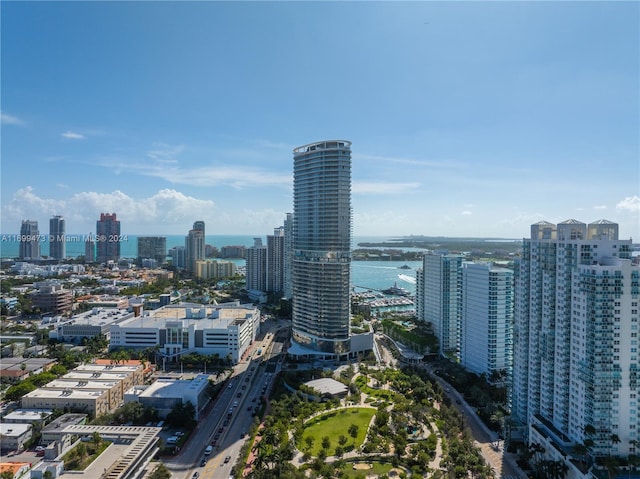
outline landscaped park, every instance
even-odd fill
[[[256,421],[253,431],[254,436],[245,450],[244,469],[237,468],[235,477],[264,478],[348,478],[357,479],[469,477],[470,472],[477,478],[491,478],[493,474],[474,445],[472,436],[464,427],[457,411],[449,405],[438,385],[430,381],[427,373],[419,368],[391,369],[373,369],[361,363],[357,368],[350,366],[335,371],[290,371],[281,375],[263,422]],[[349,392],[343,397],[321,396],[304,384],[318,374],[341,381]]]

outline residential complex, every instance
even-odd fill
[[[30,220],[23,220],[21,226],[19,240],[19,257],[21,260],[32,259],[40,259],[41,255],[41,238],[38,227],[38,222]]]
[[[120,255],[120,236],[121,232],[120,221],[118,221],[115,213],[111,214],[101,213],[100,218],[96,223],[96,235],[95,239],[96,245],[96,259],[97,263],[118,262]]]
[[[150,259],[154,259],[158,264],[162,264],[166,259],[167,254],[166,237],[162,236],[139,236],[137,239],[137,246],[138,258],[139,260]]]
[[[605,220],[587,224],[574,220],[568,220],[558,224],[540,222],[531,226],[531,237],[523,241],[522,257],[517,261],[515,271],[514,352],[512,417],[525,426],[524,434],[529,444],[538,443],[545,449],[547,458],[564,461],[573,477],[588,477],[575,465],[580,462],[573,449],[577,444],[593,443],[588,452],[593,457],[637,455],[640,428],[638,374],[638,334],[640,291],[640,267],[631,262],[631,240],[618,240],[618,225]]]
[[[49,255],[51,258],[60,260],[66,258],[66,236],[65,219],[61,216],[57,215],[52,217],[49,222]]]
[[[85,252],[84,256],[87,263],[93,263],[96,258],[96,244],[95,239],[92,235],[88,235],[85,241]]]
[[[350,333],[350,276],[351,252],[351,142],[341,140],[334,140],[308,144],[294,149],[294,203],[292,285],[292,326],[293,340],[299,345],[314,351],[342,356],[351,352]]]
[[[291,269],[287,265],[287,259],[285,245],[287,241],[285,226],[281,226],[274,229],[274,233],[266,238],[267,244],[264,245],[261,238],[254,238],[254,245],[246,249],[246,287],[249,292],[251,298],[256,298],[261,297],[261,293],[270,293],[283,294],[285,285],[285,273]]]
[[[137,384],[143,384],[143,369],[141,364],[114,364],[98,361],[94,364],[88,364],[82,365],[63,376],[39,388],[24,395],[21,400],[21,406],[26,409],[61,409],[68,408],[72,411],[86,413],[92,416],[97,416],[114,410],[123,404],[124,392]]]
[[[284,249],[283,253],[284,257],[283,268],[283,297],[289,299],[292,297],[292,275],[293,253],[293,213],[287,213],[283,228],[284,228]]]
[[[219,256],[222,258],[246,258],[246,247],[238,245],[231,245],[229,246],[225,246],[221,247]]]
[[[205,256],[204,250],[205,248],[205,227],[203,221],[195,221],[192,228],[189,232],[185,240],[185,267],[190,273],[195,273],[196,269],[196,262],[200,260],[204,260]]]
[[[513,305],[513,270],[497,267],[490,263],[463,263],[462,271],[463,275],[462,288],[460,356],[461,364],[468,370],[478,374],[484,374],[488,377],[495,373],[499,373],[505,378],[510,377],[512,365]]]
[[[463,256],[441,253],[429,253],[424,255],[422,268],[416,272],[416,310],[418,320],[430,323],[439,342],[439,353],[444,356],[448,355],[457,358],[460,351],[460,337],[462,297],[462,268]]]
[[[285,258],[285,230],[284,225],[274,229],[273,235],[267,235],[267,242],[266,271],[266,292],[282,293],[284,288]]]
[[[169,251],[169,256],[171,257],[172,265],[176,268],[186,269],[186,246],[174,246]]]
[[[196,278],[209,279],[219,279],[233,277],[236,273],[236,267],[235,263],[228,261],[204,260],[198,260],[196,263],[196,267],[195,274]]]
[[[48,280],[34,284],[38,290],[30,295],[34,307],[39,308],[42,312],[46,312],[54,314],[62,314],[71,311],[73,302],[73,292],[65,288],[63,284],[56,280]]]
[[[246,249],[246,289],[249,291],[258,291],[263,292],[267,291],[266,287],[267,269],[267,247],[262,242],[262,238],[254,238],[254,245]]]

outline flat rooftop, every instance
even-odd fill
[[[27,371],[31,371],[58,362],[54,359],[44,358],[26,358],[9,357],[5,358],[2,358],[2,362],[1,367],[2,370],[21,369],[21,364],[26,363]]]
[[[138,387],[134,387],[129,390],[131,393],[138,392],[140,397],[182,398],[186,391],[197,391],[207,386],[208,379],[208,375],[198,375],[192,380],[170,379],[159,379],[147,387],[143,390]]]
[[[99,326],[104,326],[112,324],[116,322],[125,320],[129,317],[133,317],[135,313],[125,310],[127,309],[109,308],[100,307],[102,308],[95,308],[90,311],[77,315],[64,322],[58,324],[58,326],[82,325]]]
[[[88,416],[87,414],[73,413],[67,413],[57,418],[43,428],[43,432],[47,432],[62,429],[70,425],[77,424],[82,422],[86,420]]]
[[[241,305],[234,302],[229,305],[168,305],[153,311],[148,312],[142,316],[132,318],[120,323],[120,327],[133,328],[155,328],[162,329],[166,327],[166,323],[172,321],[182,321],[185,327],[192,325],[198,330],[211,329],[226,329],[230,326],[240,324],[253,315],[256,309],[253,305]]]
[[[50,398],[54,399],[57,398],[80,399],[96,399],[107,393],[109,391],[103,388],[99,389],[91,389],[81,390],[65,388],[40,388],[24,395],[23,398],[31,398],[46,399]]]
[[[120,381],[125,379],[131,375],[126,372],[109,371],[105,372],[98,371],[84,370],[75,370],[75,369],[64,375],[64,379],[77,380],[97,380],[116,381]]]
[[[2,422],[4,423],[0,423],[0,435],[8,437],[16,437],[21,435],[25,433],[32,428],[32,424],[23,424],[19,423],[15,424],[7,423]]]
[[[3,421],[22,421],[26,422],[39,421],[51,415],[53,410],[43,409],[18,409],[8,414],[3,417]]]
[[[104,380],[101,378],[98,380],[91,380],[83,379],[79,380],[72,378],[61,377],[46,384],[43,388],[53,389],[58,388],[62,389],[66,388],[81,389],[103,389],[108,390],[121,383],[121,381],[116,379],[114,380]]]
[[[94,363],[90,364],[84,364],[77,366],[74,370],[74,372],[82,372],[86,371],[91,372],[116,373],[123,372],[126,374],[131,374],[137,370],[142,366],[133,364],[97,364]]]

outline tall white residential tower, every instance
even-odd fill
[[[638,452],[635,446],[640,431],[638,367],[638,338],[640,290],[640,268],[631,261],[631,240],[618,240],[618,225],[605,220],[587,224],[574,220],[567,220],[557,225],[543,221],[531,226],[531,238],[524,239],[522,258],[516,263],[515,276],[514,353],[512,417],[524,424],[528,442],[542,444],[548,458],[565,461],[572,477],[588,477],[575,466],[581,462],[575,454],[575,445],[594,442],[589,448],[591,458],[603,458],[610,455],[624,457]]]
[[[267,272],[266,268],[267,264],[267,247],[262,242],[262,238],[254,238],[254,245],[246,249],[246,289],[251,290],[265,292],[266,290],[266,284]]]
[[[460,345],[460,327],[462,280],[462,266],[463,256],[457,255],[432,253],[423,255],[423,267],[417,271],[416,292],[416,309],[419,320],[430,323],[439,343],[439,353],[444,356],[448,354],[458,358]]]
[[[505,373],[505,379],[510,377],[513,357],[512,339],[513,327],[513,270],[496,267],[490,263],[463,263],[460,358],[462,366],[475,373],[490,376],[494,373]]]

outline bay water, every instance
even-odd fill
[[[422,266],[420,261],[353,261],[351,268],[351,284],[359,291],[366,289],[382,290],[395,285],[407,289],[411,294],[415,294],[415,279],[416,269]],[[254,238],[261,238],[266,245],[266,238],[259,235],[207,235],[205,243],[220,249],[224,246],[242,246],[249,247],[254,245]],[[0,235],[0,257],[4,259],[17,258],[19,254],[19,243],[14,235]],[[66,244],[66,257],[73,258],[84,255],[84,241],[87,235],[75,235],[67,234],[68,240]],[[121,248],[121,258],[137,258],[137,235],[122,235]],[[185,235],[156,235],[166,237],[167,251],[173,247],[185,245]],[[358,248],[358,243],[365,242],[378,242],[389,241],[390,237],[353,237],[353,249]],[[41,255],[49,256],[49,244],[44,234],[41,243]]]

